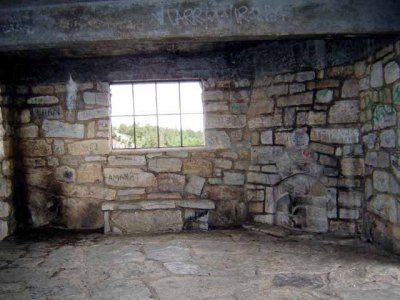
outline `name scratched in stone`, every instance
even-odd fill
[[[183,9],[176,9],[172,8],[166,9],[162,7],[160,11],[151,14],[159,26],[170,25],[174,27],[185,26],[202,27],[206,29],[219,23],[226,24],[234,24],[238,25],[249,24],[256,24],[262,22],[269,22],[286,21],[286,16],[267,5],[266,5],[261,9],[245,5],[235,7],[233,5],[226,7],[216,7],[212,6],[198,7]]]
[[[121,174],[117,174],[109,175],[108,178],[109,181],[117,182],[124,181],[133,181],[137,179],[138,179],[138,174],[130,173],[125,173]]]
[[[38,119],[56,118],[60,118],[61,116],[61,107],[59,106],[53,106],[51,107],[41,107],[33,108],[32,111],[33,118]]]

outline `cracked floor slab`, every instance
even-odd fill
[[[240,230],[216,231],[140,236],[107,236],[97,233],[55,233],[41,232],[28,237],[13,236],[0,244],[0,299],[200,299],[342,299],[400,299],[400,258],[381,252],[372,246],[354,239],[316,237],[279,237]]]

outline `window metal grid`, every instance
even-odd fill
[[[110,85],[131,84],[132,98],[133,114],[111,114],[111,118],[118,117],[133,117],[134,146],[135,147],[123,148],[117,148],[111,147],[114,149],[151,149],[174,148],[181,148],[200,147],[205,145],[204,136],[202,144],[198,145],[191,145],[187,146],[183,145],[183,135],[182,120],[182,116],[189,115],[200,115],[204,118],[204,108],[200,114],[200,112],[190,113],[182,113],[181,96],[181,82],[198,82],[202,88],[201,81],[195,80],[182,80],[178,81],[158,81],[128,82],[114,83]],[[146,83],[154,83],[155,90],[155,94],[156,114],[135,114],[135,99],[134,86],[138,84],[143,84]],[[179,116],[180,124],[179,132],[180,130],[180,146],[176,146],[160,147],[159,116]],[[158,93],[157,88],[159,83],[178,83],[178,93],[179,109],[179,113],[158,113]],[[156,117],[157,146],[158,147],[137,147],[136,126],[136,117]],[[113,124],[111,120],[111,126],[113,129]],[[203,133],[204,131],[204,120],[203,122]],[[201,101],[203,104],[203,94]]]

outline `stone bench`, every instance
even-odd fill
[[[102,208],[104,215],[104,233],[124,234],[139,233],[150,233],[175,232],[194,229],[201,230],[208,230],[208,219],[209,211],[215,209],[215,205],[213,201],[201,199],[202,200],[152,200],[130,201],[107,201],[102,203]]]

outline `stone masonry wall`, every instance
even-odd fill
[[[365,160],[366,180],[365,188],[366,206],[365,224],[367,237],[374,242],[389,250],[400,254],[400,204],[399,200],[400,190],[400,133],[399,129],[400,95],[400,71],[399,67],[400,57],[400,41],[381,49],[365,60],[355,63],[356,75],[359,80],[362,113],[361,114],[363,142],[366,150]]]
[[[0,240],[13,233],[15,226],[15,212],[13,202],[13,182],[14,170],[13,147],[13,128],[12,123],[14,119],[13,116],[13,111],[9,106],[10,98],[5,85],[0,85]]]
[[[250,212],[258,222],[295,227],[310,231],[323,232],[330,231],[345,234],[359,233],[361,229],[363,190],[363,151],[359,135],[359,111],[358,82],[355,78],[353,65],[327,68],[325,70],[283,74],[255,79],[248,116],[248,126],[251,137],[251,157],[245,190]],[[282,207],[286,205],[286,213]]]

